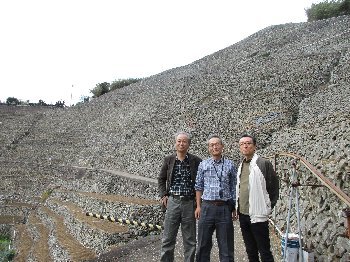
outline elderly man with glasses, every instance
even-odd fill
[[[244,159],[238,168],[237,177],[236,200],[237,198],[236,207],[243,238],[248,256],[249,261],[259,261],[259,252],[261,261],[274,261],[270,245],[268,218],[278,199],[279,189],[279,182],[274,170],[271,162],[263,158],[256,154],[256,139],[252,136],[246,134],[242,136],[239,142],[239,147]]]
[[[196,245],[196,221],[194,212],[195,210],[195,194],[194,185],[197,173],[198,166],[202,159],[197,156],[187,152],[191,142],[190,134],[182,131],[175,134],[175,148],[176,152],[164,158],[163,164],[158,179],[158,186],[162,204],[166,209],[160,259],[161,262],[170,262],[174,261],[174,251],[176,242],[176,238],[180,225],[182,233],[184,250],[184,262],[193,262],[195,257]]]
[[[212,236],[215,230],[219,249],[219,258],[221,262],[230,262],[234,261],[234,241],[233,220],[235,216],[234,210],[235,204],[236,168],[232,161],[222,156],[224,146],[221,138],[216,135],[211,135],[208,139],[208,147],[211,157],[201,162],[199,166],[195,185],[197,205],[195,215],[198,220],[198,240],[196,260],[201,262],[210,261],[210,254],[212,247]]]

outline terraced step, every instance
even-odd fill
[[[45,226],[37,215],[30,215],[29,220],[28,222],[31,226],[36,228],[36,233],[38,234],[33,245],[32,253],[34,258],[38,261],[53,261],[52,257],[50,255],[49,245],[48,245],[50,230]]]
[[[16,225],[15,228],[16,236],[17,236],[15,248],[16,248],[16,254],[15,261],[26,261],[30,260],[35,261],[52,261],[50,255],[48,243],[49,231],[48,229],[33,211],[29,216],[26,224]]]
[[[51,225],[51,237],[53,237],[51,248],[51,252],[55,252],[54,261],[80,261],[89,260],[95,258],[96,254],[91,248],[87,248],[74,238],[65,224],[64,218],[56,213],[50,209],[46,207],[41,207],[39,212],[41,216],[46,218]]]
[[[24,224],[19,224],[15,226],[16,238],[15,244],[16,254],[15,261],[22,262],[27,261],[27,259],[29,255],[32,248],[33,242],[34,242],[28,229],[26,225]]]
[[[52,180],[49,176],[53,173],[48,170],[42,171],[44,170],[37,166],[30,167],[26,165],[24,166],[20,164],[16,163],[8,163],[3,166],[3,162],[0,164],[3,169],[4,167],[4,174],[0,173],[1,184],[0,185],[0,197],[2,194],[4,198],[10,198],[25,202],[25,201],[29,202],[33,201],[33,197],[40,197],[41,193],[45,191],[49,186],[49,185]],[[35,169],[35,171],[28,171],[32,169]]]
[[[23,202],[10,201],[6,199],[1,203],[5,203],[4,204],[0,206],[0,224],[8,224],[12,225],[20,223],[25,223],[27,219],[28,215],[35,207],[33,204],[31,204]]]
[[[156,205],[160,203],[157,200],[140,198],[133,197],[129,197],[118,195],[112,194],[108,195],[95,193],[87,192],[75,192],[83,196],[91,197],[94,198],[102,200],[106,200],[110,202],[119,202],[131,204],[140,205],[146,205],[144,206],[151,205]]]
[[[52,195],[52,197],[57,198],[64,202],[68,201],[74,203],[84,210],[85,213],[88,212],[106,215],[110,215],[116,218],[128,219],[153,224],[158,224],[162,222],[164,214],[161,210],[159,205],[159,201],[153,199],[149,199],[134,197],[129,197],[112,194],[107,195],[103,194],[87,192],[75,192],[75,191],[56,189]]]
[[[33,209],[35,208],[35,205],[28,203],[24,202],[20,202],[14,201],[13,202],[9,202],[4,205],[4,207],[21,207]]]
[[[51,199],[50,202],[55,204],[61,207],[65,207],[74,217],[82,223],[84,223],[90,226],[90,227],[98,229],[103,231],[107,233],[124,233],[128,231],[128,227],[124,225],[121,225],[117,223],[112,223],[108,221],[99,219],[97,218],[91,218],[86,216],[84,210],[82,209],[77,205],[70,202],[63,202],[57,199]]]
[[[0,218],[0,224],[13,224],[22,223],[23,221],[23,216],[17,216],[5,215],[1,215]]]
[[[69,227],[69,231],[74,237],[78,241],[87,247],[94,249],[97,254],[103,253],[113,248],[121,246],[130,241],[136,238],[150,234],[157,234],[144,227],[131,224],[127,225],[102,219],[85,216],[88,209],[98,210],[105,210],[104,214],[114,215],[115,213],[122,214],[127,218],[131,215],[136,216],[141,208],[147,211],[154,209],[154,204],[159,202],[153,200],[133,198],[129,197],[82,192],[74,192],[63,190],[55,190],[55,193],[47,200],[46,205],[56,213],[64,217],[65,222]],[[155,213],[148,212],[148,216],[152,216]],[[101,212],[96,212],[100,214]]]

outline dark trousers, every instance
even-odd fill
[[[261,261],[266,262],[270,262],[274,260],[270,247],[269,228],[268,221],[265,222],[251,223],[249,215],[245,215],[240,213],[239,216],[240,227],[248,256],[249,262],[259,262],[259,254],[260,252]]]
[[[219,256],[220,262],[234,262],[234,242],[232,214],[232,208],[228,204],[220,206],[216,206],[205,202],[202,202],[200,217],[198,224],[198,243],[197,248],[196,261],[203,262],[210,261],[210,255],[213,244],[212,241],[212,235],[216,229],[216,236],[218,244],[219,252]]]

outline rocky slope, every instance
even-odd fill
[[[305,158],[349,196],[350,112],[350,16],[345,16],[310,23],[287,24],[268,27],[233,45],[185,66],[165,71],[122,89],[116,90],[84,104],[66,109],[53,109],[16,121],[7,119],[0,124],[2,147],[1,194],[3,199],[23,198],[32,203],[48,188],[58,184],[71,190],[82,190],[83,184],[76,183],[73,189],[65,179],[80,177],[79,172],[70,166],[87,167],[97,169],[118,170],[150,178],[156,178],[164,155],[173,152],[173,136],[176,131],[185,130],[193,136],[191,152],[207,158],[206,139],[210,133],[219,133],[225,139],[225,154],[238,163],[240,159],[237,142],[242,132],[257,135],[260,154],[267,156],[283,151],[295,152]],[[350,248],[349,239],[343,236],[344,220],[339,214],[346,205],[325,188],[309,189],[301,192],[302,198],[304,235],[308,237],[306,247],[313,248],[320,261],[345,261],[349,258]],[[281,199],[278,205],[276,218],[280,227],[285,229],[286,205],[288,198],[288,184],[282,183]],[[129,193],[127,188],[114,185],[115,181],[102,178],[100,182],[110,184],[109,190],[98,193]],[[154,194],[146,197],[156,199],[156,188],[148,190]],[[20,174],[19,178],[14,180],[15,174]],[[37,185],[39,190],[33,190]],[[102,187],[96,186],[96,191]]]

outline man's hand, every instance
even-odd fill
[[[198,220],[200,217],[201,208],[197,206],[195,212],[195,218]]]
[[[233,221],[236,221],[237,220],[239,215],[238,214],[236,210],[234,209],[232,212],[232,217]]]
[[[162,197],[161,200],[160,199],[162,205],[166,208],[167,208],[168,196],[166,196],[166,195]]]

